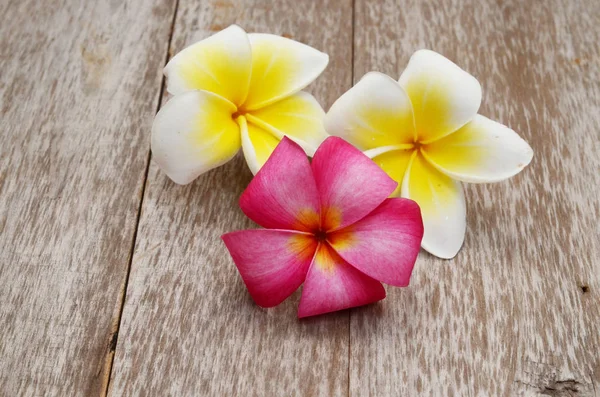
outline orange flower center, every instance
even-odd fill
[[[327,232],[322,230],[317,230],[314,234],[315,239],[319,242],[325,242],[327,239]]]

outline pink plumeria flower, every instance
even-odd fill
[[[257,304],[263,307],[277,306],[304,283],[298,314],[302,318],[363,305],[385,299],[386,293],[381,282],[395,286],[407,286],[418,254],[423,234],[423,225],[419,207],[413,200],[399,198],[387,198],[396,188],[397,184],[369,158],[341,138],[330,137],[317,149],[311,165],[302,148],[285,137],[242,195],[239,204],[246,215],[265,229],[239,231],[227,234],[222,237],[251,295]]]

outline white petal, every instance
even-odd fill
[[[237,25],[233,25],[221,31],[184,49],[169,61],[164,69],[164,73],[167,78],[167,91],[173,95],[192,90],[206,90],[217,94],[227,99],[238,106],[245,100],[249,89],[252,61],[251,49],[248,37],[245,31]]]
[[[420,205],[424,226],[424,236],[422,242],[422,247],[435,256],[447,259],[454,257],[458,252],[463,244],[466,228],[466,207],[464,195],[461,184],[436,170],[420,154],[415,153],[406,173],[402,185],[402,196],[413,199]]]
[[[405,89],[413,105],[416,129],[421,143],[430,142],[452,133],[468,122],[476,115],[480,105],[482,96],[481,87],[476,79],[449,60],[441,55],[429,50],[419,50],[413,54],[406,69],[402,74],[399,80],[400,85]]]
[[[241,145],[239,127],[231,118],[235,108],[231,103],[216,95],[205,91],[190,91],[178,95],[172,98],[156,115],[152,129],[151,146],[154,160],[167,175],[175,182],[179,184],[187,184],[203,173],[227,162],[238,152]]]
[[[396,81],[384,74],[376,72],[369,72],[357,84],[339,98],[332,106],[325,118],[325,129],[329,134],[341,137],[363,151],[383,147],[401,145],[415,142],[413,112],[410,100],[402,88]]]
[[[472,121],[448,136],[423,147],[423,153],[433,166],[452,178],[467,182],[479,183],[484,182],[497,182],[508,178],[518,173],[532,160],[533,150],[518,134],[507,127],[478,114]]]
[[[258,109],[278,101],[303,89],[318,77],[327,66],[329,59],[328,55],[302,43],[276,35],[255,33],[248,35],[252,49],[252,73],[249,93],[243,108],[248,111]]]

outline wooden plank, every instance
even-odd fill
[[[388,300],[381,306],[351,312],[350,392],[354,396],[444,395],[469,396],[514,396],[518,395],[585,396],[599,395],[600,383],[600,242],[598,230],[600,178],[599,136],[600,110],[600,3],[593,0],[528,2],[514,0],[473,2],[465,0],[432,3],[413,0],[384,0],[377,2],[357,0],[355,12],[355,81],[369,70],[379,70],[397,78],[415,50],[428,47],[445,55],[479,78],[485,91],[481,113],[511,126],[530,142],[536,154],[530,167],[517,177],[502,184],[467,186],[468,229],[464,248],[454,260],[443,261],[421,252],[410,289],[388,289]]]
[[[277,309],[263,310],[253,304],[220,238],[224,232],[256,227],[242,215],[237,204],[239,196],[252,177],[239,156],[235,161],[207,174],[185,187],[176,186],[152,164],[145,195],[110,388],[112,395],[254,395],[258,396],[313,395],[346,395],[348,382],[348,313],[343,312],[306,321],[297,321],[296,316],[299,294],[295,294]],[[202,1],[180,0],[171,54],[235,22],[249,31],[274,33],[288,36],[329,53],[331,59],[329,68],[309,90],[327,107],[351,85],[352,9],[351,0],[313,2],[308,0],[262,1]]]
[[[106,386],[113,349],[113,328],[121,307],[120,299],[126,276],[148,157],[149,129],[159,96],[161,76],[174,6],[174,2],[132,0],[128,2],[37,1],[26,0],[1,3],[0,10],[0,110],[1,118],[0,175],[0,395],[7,396],[90,396],[102,394]]]

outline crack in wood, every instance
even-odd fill
[[[515,380],[515,382],[523,385],[532,389],[536,389],[540,395],[545,395],[553,397],[572,397],[588,395],[585,390],[588,390],[587,383],[579,381],[575,379],[565,379],[561,380],[553,380],[549,383],[539,382],[543,384],[536,384],[519,380]],[[594,386],[592,381],[592,388],[595,392]]]
[[[559,380],[555,381],[550,384],[545,386],[541,389],[540,394],[554,397],[571,396],[577,396],[581,390],[582,383],[579,382],[573,379],[567,379],[563,380]]]
[[[118,342],[118,338],[124,307],[127,290],[135,248],[145,193],[150,165],[151,157],[150,149],[148,150],[144,180],[140,195],[140,202],[137,213],[137,217],[131,245],[127,271],[119,303],[120,304],[118,316],[115,322],[114,327],[109,344],[109,348],[104,360],[108,368],[105,372],[103,384],[104,384],[102,395],[106,397],[109,392],[115,354]],[[168,62],[171,57],[171,49],[179,3],[179,0],[175,0],[172,19],[168,37],[167,52],[165,57],[164,66]],[[165,76],[163,76],[160,87],[157,107],[156,111],[157,113],[162,104],[166,82]]]

